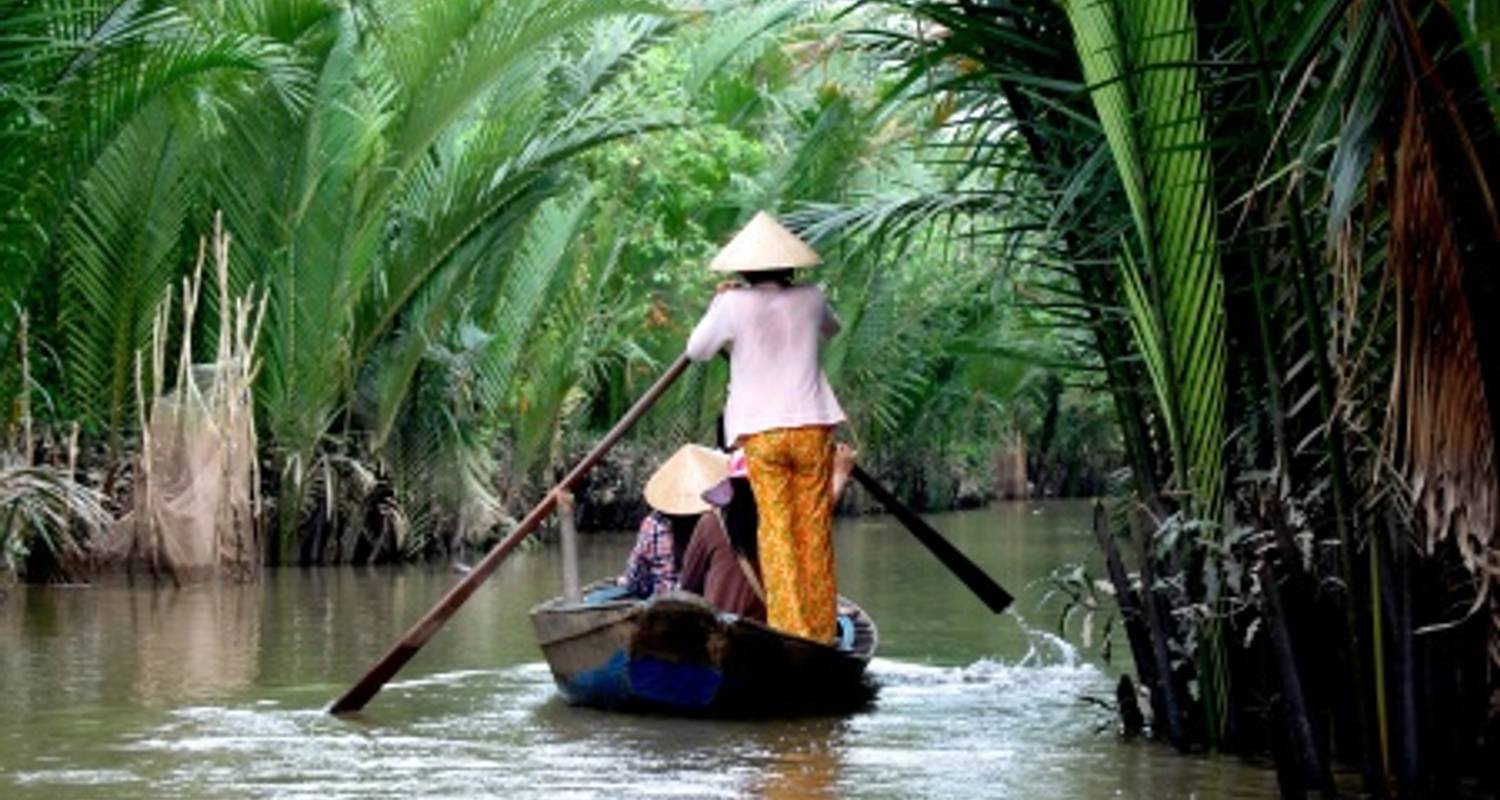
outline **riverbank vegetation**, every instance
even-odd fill
[[[705,260],[758,207],[795,211],[903,187],[940,188],[951,168],[921,155],[921,144],[941,132],[941,99],[902,91],[880,53],[847,46],[851,33],[887,15],[790,1],[755,6],[610,2],[357,2],[261,0],[212,4],[4,1],[0,63],[0,208],[0,408],[11,451],[69,470],[117,516],[126,513],[141,461],[142,406],[177,389],[178,361],[212,364],[220,292],[210,279],[188,337],[175,310],[158,335],[153,326],[165,298],[189,276],[217,214],[229,238],[227,295],[265,304],[255,323],[253,394],[267,561],[317,563],[433,555],[466,549],[499,535],[675,356],[712,290]],[[829,368],[851,405],[851,431],[867,462],[928,509],[976,504],[1005,491],[1096,493],[1120,459],[1109,407],[1074,367],[1097,360],[1074,334],[1021,302],[1029,277],[1011,269],[1001,247],[930,224],[895,249],[871,246],[872,236],[829,226],[820,234],[830,265],[818,274],[848,323]],[[695,370],[579,495],[586,526],[633,525],[640,477],[680,440],[710,441],[724,381],[722,364]],[[150,361],[152,337],[201,342],[187,357],[168,347],[159,366]],[[999,464],[1010,464],[1008,489],[994,479]],[[50,540],[16,533],[10,547]],[[76,435],[76,460],[61,445]]]
[[[1178,746],[1275,753],[1285,792],[1332,791],[1334,764],[1359,765],[1367,792],[1446,797],[1494,780],[1500,628],[1495,589],[1496,412],[1500,389],[1500,338],[1490,311],[1500,293],[1493,267],[1499,246],[1495,10],[1485,3],[1041,2],[950,3],[894,2],[922,20],[913,36],[887,37],[918,85],[949,104],[954,155],[980,179],[942,192],[984,209],[1005,206],[1032,246],[1017,255],[1066,277],[1060,287],[1100,356],[1131,469],[1131,486],[1096,522],[1107,569],[1072,586],[1079,609],[1117,607],[1118,639],[1147,688],[1156,732]],[[887,225],[969,215],[913,197],[900,215],[879,207],[852,211]]]

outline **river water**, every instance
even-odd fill
[[[941,515],[929,519],[1019,598],[1014,612],[994,617],[891,519],[841,520],[836,540],[841,590],[864,605],[880,626],[881,646],[870,671],[882,686],[875,708],[852,716],[781,721],[721,722],[608,714],[562,704],[532,638],[527,609],[559,590],[558,549],[544,546],[518,551],[359,717],[340,721],[321,711],[457,578],[446,568],[271,570],[260,585],[154,590],[136,588],[12,589],[0,604],[0,798],[476,797],[683,797],[887,798],[1258,797],[1275,795],[1274,775],[1237,759],[1179,756],[1160,744],[1120,740],[1112,714],[1093,700],[1110,700],[1119,669],[1053,635],[1060,605],[1040,605],[1049,572],[1063,564],[1096,561],[1084,503],[1037,503]],[[617,572],[632,540],[628,534],[585,535],[579,549],[584,576]]]

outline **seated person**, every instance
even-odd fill
[[[709,448],[690,444],[682,447],[652,474],[644,489],[644,496],[652,511],[641,523],[636,543],[628,559],[626,571],[616,582],[632,596],[643,599],[669,591],[675,586],[694,527],[698,521],[711,507],[703,498],[704,492],[723,481],[728,471],[728,455]]]
[[[746,472],[744,455],[737,453],[730,459],[729,476],[703,495],[713,506],[713,512],[701,514],[684,557],[677,588],[698,594],[720,610],[762,622],[766,620],[763,588],[759,579],[756,542],[758,520],[754,498]],[[835,452],[833,483],[834,503],[840,498],[854,464],[854,450],[840,443]]]

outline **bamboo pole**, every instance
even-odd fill
[[[608,453],[618,441],[652,406],[685,370],[689,362],[685,355],[679,357],[622,418],[568,474],[523,519],[512,532],[503,539],[461,580],[455,585],[425,614],[348,690],[331,704],[328,713],[339,714],[359,711],[425,644],[467,600],[484,580],[489,577],[518,545],[539,527],[557,506],[560,494],[571,488]]]
[[[31,382],[29,352],[29,316],[24,310],[19,313],[19,342],[21,373],[20,412],[23,430],[22,439],[22,461],[25,466],[32,466],[34,450],[33,439],[33,422],[31,410]]]

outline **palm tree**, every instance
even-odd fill
[[[1140,564],[1156,663],[1137,667],[1160,676],[1151,697],[1172,739],[1185,742],[1186,705],[1199,707],[1209,741],[1243,741],[1254,723],[1244,710],[1260,679],[1225,630],[1253,630],[1233,583],[1256,563],[1270,560],[1288,577],[1248,593],[1259,604],[1270,591],[1304,598],[1314,622],[1291,621],[1277,680],[1321,688],[1309,708],[1285,708],[1307,759],[1301,780],[1325,783],[1331,725],[1342,742],[1365,741],[1359,758],[1373,787],[1392,772],[1408,782],[1423,774],[1405,732],[1441,724],[1413,703],[1413,618],[1392,593],[1396,581],[1415,581],[1403,531],[1421,537],[1430,563],[1455,556],[1475,577],[1467,586],[1433,575],[1418,585],[1430,618],[1440,602],[1491,597],[1480,561],[1492,546],[1496,505],[1493,322],[1471,312],[1496,296],[1492,271],[1482,268],[1497,242],[1493,196],[1495,113],[1490,32],[1479,4],[1335,3],[1291,6],[1253,0],[1209,4],[911,0],[888,3],[912,15],[880,41],[911,70],[900,90],[940,98],[949,131],[932,146],[938,160],[963,165],[947,188],[850,212],[844,219],[882,230],[1002,213],[1038,231],[1018,254],[1070,277],[1073,303],[1060,306],[1093,333],[1134,469],[1137,503],[1164,524],[1142,544]],[[1296,654],[1329,629],[1342,641],[1338,677]],[[1190,702],[1167,654],[1166,644],[1196,652],[1201,703]],[[1228,510],[1278,533],[1271,549],[1248,548],[1261,534],[1224,527]],[[1460,696],[1483,697],[1486,687],[1460,681]],[[1382,525],[1394,532],[1388,542],[1362,532]],[[1484,657],[1470,647],[1453,664]],[[1299,530],[1317,545],[1306,550],[1296,543]]]
[[[610,81],[650,38],[658,23],[633,14],[653,9],[633,2],[510,2],[336,3],[331,0],[243,0],[217,4],[9,3],[28,13],[5,18],[26,49],[26,70],[6,88],[6,133],[24,144],[3,167],[46,177],[6,184],[17,196],[5,220],[8,229],[40,233],[7,240],[6,299],[56,312],[66,343],[68,398],[79,414],[117,440],[131,416],[133,367],[156,303],[182,272],[197,210],[222,207],[234,237],[234,290],[264,292],[270,303],[256,397],[285,489],[280,508],[284,532],[298,521],[308,471],[340,419],[345,430],[368,424],[376,448],[385,441],[423,357],[449,324],[449,305],[478,303],[474,317],[491,320],[501,299],[494,294],[543,203],[563,187],[558,169],[584,151],[663,123],[622,109]],[[356,424],[354,398],[362,379],[379,383],[378,406]],[[23,125],[27,114],[46,115],[48,125]]]
[[[260,269],[272,301],[260,409],[279,450],[284,487],[283,529],[293,526],[305,471],[366,370],[377,368],[381,388],[374,444],[380,446],[422,357],[449,317],[445,309],[470,297],[483,276],[504,271],[529,219],[557,187],[557,167],[593,146],[647,129],[655,123],[623,113],[602,96],[608,72],[569,96],[555,91],[554,67],[597,22],[632,9],[628,3],[469,2],[396,5],[341,10],[324,21],[330,45],[315,71],[317,88],[309,107],[298,116],[248,115],[231,122],[231,144],[219,168],[232,227],[251,243],[247,250],[269,260]],[[297,142],[294,156],[246,181],[251,165],[264,163],[262,149],[285,141]]]
[[[109,2],[8,0],[0,10],[4,55],[0,57],[0,129],[5,140],[0,165],[4,188],[0,190],[0,301],[33,309],[41,342],[66,342],[68,402],[95,428],[128,419],[129,377],[134,355],[147,341],[151,311],[185,259],[182,245],[190,172],[216,112],[235,101],[256,80],[277,86],[288,100],[297,95],[303,75],[286,47],[266,37],[208,26],[172,5]],[[0,343],[8,346],[15,329],[0,323]]]

